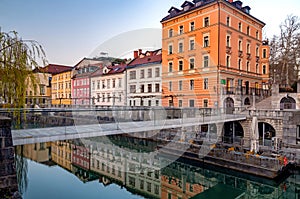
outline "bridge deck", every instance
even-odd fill
[[[219,116],[214,116],[195,118],[172,119],[164,120],[152,121],[130,122],[113,123],[105,124],[84,125],[57,127],[48,128],[30,129],[12,130],[13,143],[16,147],[16,145],[23,145],[27,144],[38,143],[61,140],[66,140],[82,138],[102,136],[119,134],[128,133],[133,133],[174,128],[185,127],[208,124],[245,120],[247,116],[241,115],[221,115]]]

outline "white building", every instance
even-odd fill
[[[144,53],[140,50],[134,52],[134,58],[127,66],[127,70],[126,74],[127,78],[127,106],[161,106],[162,80],[161,76],[162,62],[162,58],[161,49],[153,51],[148,51]]]
[[[126,106],[126,79],[125,77],[126,65],[115,65],[113,66],[106,66],[102,67],[91,76],[91,91],[92,105],[99,106]]]

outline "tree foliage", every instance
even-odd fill
[[[270,52],[270,74],[273,81],[275,83],[289,87],[294,84],[294,82],[298,80],[299,69],[300,47],[300,22],[298,16],[289,15],[285,20],[280,26],[280,35],[274,35],[270,42],[271,51]]]
[[[4,103],[16,108],[20,108],[24,107],[25,103],[26,96],[26,92],[28,81],[37,82],[33,75],[32,70],[33,68],[38,67],[38,62],[40,62],[44,65],[46,65],[45,53],[41,45],[37,41],[31,40],[24,40],[20,37],[19,37],[17,32],[13,31],[7,33],[0,30],[0,102]]]

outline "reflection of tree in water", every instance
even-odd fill
[[[24,157],[24,146],[16,146],[15,149],[15,154],[16,171],[18,183],[19,191],[22,195],[26,190],[28,185],[28,163],[26,159]]]

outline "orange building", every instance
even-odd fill
[[[241,1],[223,0],[195,0],[192,2],[186,1],[181,5],[182,9],[178,9],[173,7],[169,10],[169,15],[162,19],[162,66],[163,102],[163,106],[186,107],[217,107],[240,106],[249,105],[253,98],[249,95],[255,94],[259,97],[263,96],[262,88],[266,88],[269,79],[269,69],[268,58],[269,48],[266,42],[262,42],[262,30],[265,24],[250,14],[250,6],[243,6]]]

